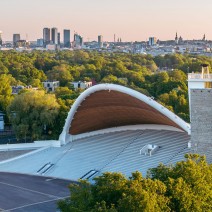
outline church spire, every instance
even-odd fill
[[[202,40],[205,41],[206,39],[205,33]]]
[[[179,41],[177,32],[176,31],[175,42],[177,45]]]
[[[175,41],[176,40],[178,40],[178,35],[176,31]]]

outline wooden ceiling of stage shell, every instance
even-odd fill
[[[167,125],[175,127],[181,129],[178,125],[154,108],[138,99],[127,94],[115,91],[102,90],[104,91],[98,91],[92,94],[85,99],[78,108],[75,114],[70,127],[69,132],[70,134],[75,135],[108,128],[115,127],[130,125],[147,124]]]

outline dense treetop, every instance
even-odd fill
[[[146,178],[142,177],[141,173],[137,172],[133,173],[129,179],[120,173],[104,173],[100,176],[95,178],[93,184],[91,184],[87,181],[82,181],[69,185],[71,195],[68,199],[60,201],[58,205],[62,212],[85,212],[83,211],[92,212],[141,212],[180,211],[189,212],[193,211],[198,212],[207,212],[212,211],[212,166],[207,163],[205,157],[196,154],[190,155],[186,155],[186,160],[179,162],[173,166],[165,166],[161,164],[157,167],[149,170],[149,174]]]
[[[10,120],[16,133],[17,138],[24,138],[29,137],[35,140],[41,138],[42,134],[46,134],[47,132],[52,135],[52,128],[55,124],[56,118],[59,112],[59,105],[56,100],[54,94],[47,94],[43,91],[33,91],[29,92],[25,92],[20,94],[16,96],[8,108],[10,116]]]
[[[200,63],[207,63],[212,65],[212,58],[201,56],[175,54],[162,56],[153,57],[149,55],[130,54],[120,53],[110,53],[82,51],[70,51],[48,52],[34,51],[30,53],[25,52],[19,53],[15,51],[0,51],[0,110],[8,114],[7,109],[13,100],[14,96],[12,95],[10,86],[17,85],[30,85],[38,88],[42,90],[42,81],[47,80],[60,80],[60,87],[56,92],[56,100],[59,105],[59,114],[56,118],[59,125],[57,125],[58,133],[61,131],[66,115],[71,106],[81,91],[74,91],[70,85],[70,81],[86,81],[93,80],[99,83],[113,83],[123,85],[129,87],[147,95],[152,96],[159,102],[174,112],[189,123],[188,100],[186,76],[188,71],[196,72],[201,70]],[[6,119],[8,124],[9,120],[7,115]],[[164,69],[167,71],[160,71]]]

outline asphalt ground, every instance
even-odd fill
[[[0,211],[31,212],[53,212],[58,211],[57,206],[57,201],[66,198],[70,195],[69,191],[68,186],[72,181],[55,178],[38,176],[10,173],[0,172]]]

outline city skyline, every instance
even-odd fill
[[[103,35],[105,41],[113,41],[114,36],[122,38],[122,41],[139,41],[148,40],[149,37],[154,36],[161,40],[175,39],[174,38],[176,32],[185,39],[201,39],[205,33],[207,39],[212,41],[212,30],[207,22],[212,18],[210,10],[212,3],[210,0],[204,0],[200,2],[177,0],[179,1],[162,0],[158,2],[154,0],[118,0],[114,1],[110,0],[105,1],[91,0],[89,2],[85,0],[74,1],[66,0],[39,0],[35,1],[19,0],[9,0],[1,2],[1,9],[0,17],[2,21],[0,24],[0,29],[3,33],[2,37],[4,41],[12,39],[13,34],[21,34],[21,39],[35,40],[42,37],[42,29],[46,27],[52,28],[57,26],[58,32],[63,33],[63,29],[70,29],[72,41],[74,32],[81,34],[85,41],[97,40],[98,35]]]

